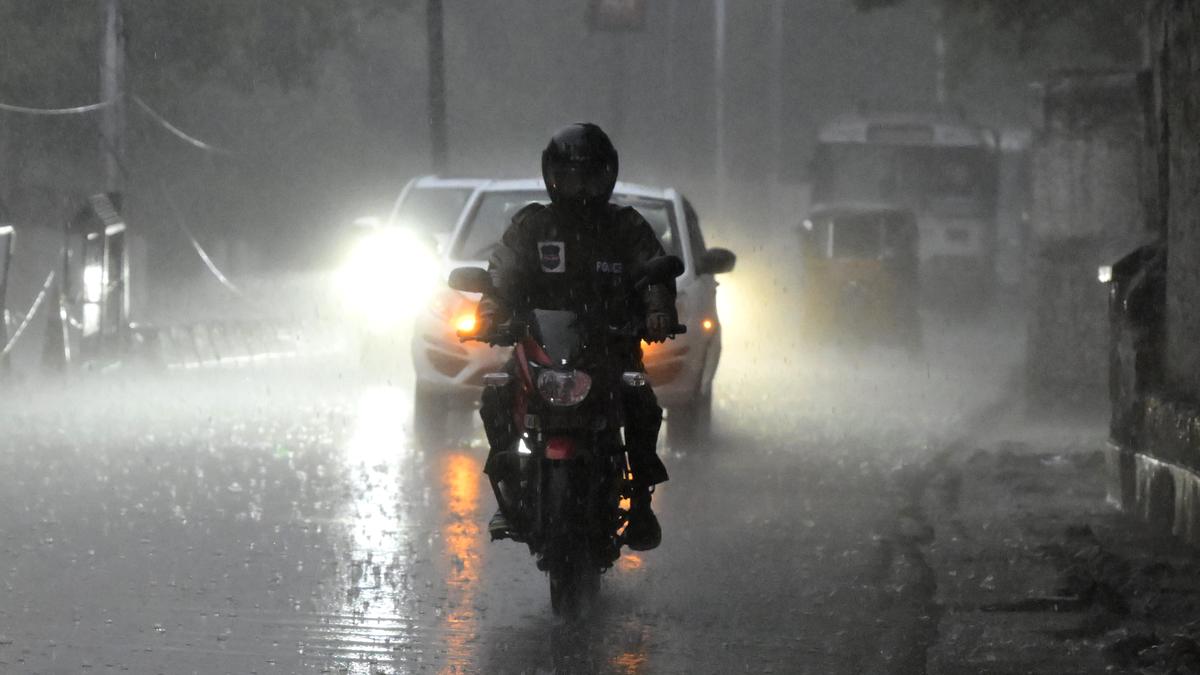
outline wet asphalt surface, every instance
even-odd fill
[[[697,673],[758,672],[854,673],[878,668],[879,639],[904,613],[889,605],[887,560],[880,543],[897,527],[898,479],[961,431],[966,419],[1003,393],[1013,351],[987,328],[936,338],[926,358],[912,360],[886,350],[843,355],[815,353],[804,360],[739,358],[737,340],[727,340],[725,369],[718,382],[716,434],[710,442],[662,449],[673,478],[654,499],[666,535],[658,551],[626,555],[604,578],[600,604],[575,623],[551,615],[547,581],[522,545],[487,540],[486,522],[495,505],[480,470],[486,452],[477,428],[458,442],[421,448],[411,437],[411,390],[403,376],[391,384],[325,367],[109,379],[12,395],[0,419],[0,595],[0,673],[268,673],[280,672]]]

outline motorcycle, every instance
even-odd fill
[[[535,309],[482,335],[460,334],[459,339],[514,347],[510,370],[484,376],[484,397],[494,397],[508,413],[511,432],[501,449],[489,456],[489,477],[499,505],[510,526],[507,537],[527,544],[540,569],[548,573],[552,609],[556,615],[576,616],[598,591],[600,575],[618,561],[628,522],[633,485],[621,431],[624,424],[623,396],[647,384],[644,372],[622,370],[608,348],[616,342],[640,339],[644,329],[630,325],[615,327],[591,317],[561,310]],[[644,264],[632,276],[637,288],[674,279],[684,271],[681,259],[666,255]],[[493,290],[489,274],[480,268],[453,269],[448,285],[462,292],[488,293]],[[686,333],[686,326],[674,325],[670,336]],[[504,471],[492,471],[493,465],[506,467]]]

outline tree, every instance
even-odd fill
[[[352,42],[354,28],[365,13],[382,11],[386,0],[355,0],[337,3],[320,0],[209,0],[202,2],[162,2],[158,0],[124,0],[130,87],[166,93],[173,89],[193,87],[205,79],[216,78],[247,90],[265,84],[289,87],[311,83],[320,57],[334,47]],[[95,98],[98,48],[101,29],[99,9],[95,2],[48,3],[43,0],[10,0],[0,5],[0,58],[6,66],[0,70],[0,100],[20,100],[35,105],[54,105]],[[409,2],[386,4],[399,9]]]
[[[154,107],[185,128],[196,129],[196,119],[202,119],[201,134],[222,121],[209,109],[211,85],[234,90],[245,98],[313,85],[328,53],[339,48],[353,55],[358,28],[381,12],[405,12],[414,0],[207,0],[203,2],[163,2],[159,0],[122,0],[127,52],[126,90],[151,102]],[[48,2],[41,0],[5,0],[0,6],[0,102],[43,108],[71,107],[98,101],[100,46],[103,29],[101,5],[98,1]],[[36,118],[0,112],[0,197],[16,201],[36,190],[46,192],[94,189],[97,126],[95,114]],[[179,144],[158,130],[146,132],[152,122],[131,112],[140,125],[129,130],[135,146],[148,149],[150,140],[165,151]],[[218,133],[217,142],[240,140]]]
[[[1038,58],[1038,53],[1052,47],[1067,34],[1080,39],[1080,43],[1100,57],[1119,63],[1137,63],[1141,50],[1139,37],[1145,14],[1145,4],[1137,0],[933,0],[942,13],[951,31],[968,33],[973,39],[965,43],[978,47],[985,45],[1026,58]],[[852,0],[855,6],[863,12],[904,4],[912,0]]]

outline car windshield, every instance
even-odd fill
[[[451,234],[468,199],[473,191],[469,188],[447,188],[415,187],[409,190],[395,212],[393,224],[409,226],[429,234]]]
[[[845,214],[819,216],[813,218],[817,249],[823,257],[834,258],[844,258],[873,259],[880,256],[884,246],[883,233],[888,221],[887,216],[873,213]]]
[[[514,214],[528,204],[535,202],[546,204],[550,201],[544,190],[533,191],[492,191],[484,193],[462,229],[452,250],[452,257],[459,260],[484,260],[488,258],[509,225]],[[674,215],[673,204],[670,200],[621,194],[615,194],[611,201],[615,204],[634,207],[650,224],[668,254],[679,255],[677,229]]]
[[[901,205],[920,213],[926,212],[944,216],[986,215],[993,206],[996,187],[994,158],[983,148],[904,146],[872,144],[834,143],[819,146],[815,163],[814,201],[826,203],[857,201],[882,202]]]

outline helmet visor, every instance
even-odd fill
[[[553,191],[560,197],[569,201],[585,202],[601,199],[607,199],[611,192],[615,183],[615,173],[608,164],[597,162],[560,162],[549,167],[549,177]]]

